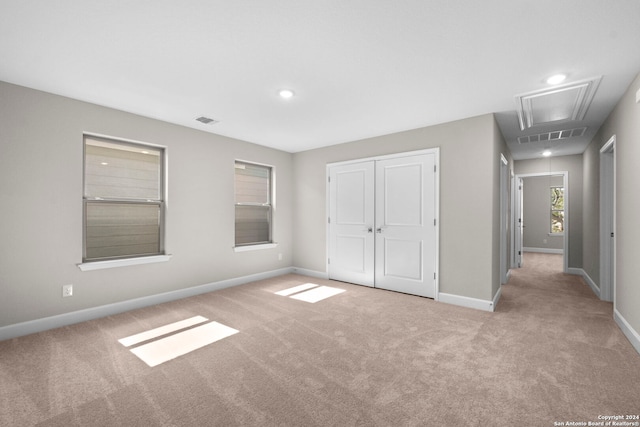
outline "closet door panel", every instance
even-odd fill
[[[330,182],[329,219],[329,278],[369,286],[374,286],[374,235],[373,231],[375,210],[374,205],[375,196],[374,161],[336,166],[331,167],[329,173]]]
[[[435,158],[434,154],[427,154],[379,161],[376,164],[376,236],[375,287],[434,298],[435,296],[435,280],[433,276],[435,272],[435,174],[434,170]]]

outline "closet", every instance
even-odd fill
[[[329,278],[336,280],[434,298],[437,292],[438,229],[437,218],[438,196],[438,148],[369,159],[332,164],[328,166],[329,189],[328,194],[329,213],[328,226],[329,253],[328,262]]]

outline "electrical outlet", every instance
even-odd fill
[[[67,284],[69,285],[63,285],[62,288],[62,297],[69,297],[73,296],[73,285],[71,284]]]
[[[282,254],[283,253],[279,253],[278,256],[278,260],[281,261],[283,259]]]

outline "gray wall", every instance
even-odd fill
[[[0,288],[4,291],[0,300],[0,327],[63,313],[292,266],[292,155],[287,153],[98,106],[0,82],[0,244]],[[168,159],[168,192],[166,234],[166,252],[174,255],[169,262],[82,272],[78,268],[82,255],[82,195],[83,132],[90,132],[167,146]],[[234,162],[235,158],[274,165],[277,177],[275,239],[280,245],[274,249],[234,253]],[[65,284],[74,284],[74,297],[61,298],[61,286]],[[283,254],[283,260],[278,262],[278,252]]]
[[[583,268],[592,280],[599,286],[600,280],[600,250],[599,246],[600,242],[599,230],[600,226],[599,221],[599,194],[600,190],[599,167],[600,158],[599,151],[601,147],[608,139],[604,139],[601,128],[598,133],[594,136],[592,143],[588,146],[583,155],[584,198],[583,201],[584,223],[583,242]]]
[[[560,235],[550,236],[550,186],[563,186],[563,176],[542,176],[540,177],[528,177],[524,179],[523,203],[524,219],[523,246],[528,248],[549,249],[563,249],[564,243],[564,238]]]
[[[0,327],[36,319],[293,266],[325,273],[326,267],[326,163],[429,148],[440,147],[440,291],[490,301],[499,289],[499,190],[500,152],[514,165],[492,114],[296,154],[288,153],[22,87],[0,82],[0,186],[1,206],[0,284],[5,292],[0,307]],[[166,251],[174,256],[169,262],[81,272],[77,267],[82,255],[82,132],[88,132],[167,146],[169,182],[168,186]],[[234,253],[234,206],[233,181],[236,158],[275,166],[277,188],[275,238],[279,245],[276,249]],[[74,284],[74,297],[61,298],[61,285]]]
[[[515,174],[522,174],[543,173],[563,171],[568,171],[569,175],[568,179],[569,199],[564,201],[568,205],[569,211],[568,264],[569,268],[582,268],[583,262],[583,258],[582,254],[583,248],[583,155],[572,155],[570,156],[562,156],[537,159],[515,161]]]
[[[585,167],[588,178],[585,204],[591,207],[596,207],[599,181],[599,162],[596,158],[600,148],[614,135],[616,136],[616,258],[616,267],[615,308],[636,332],[640,333],[640,288],[638,284],[640,279],[640,228],[637,223],[640,216],[640,200],[638,187],[640,183],[640,105],[635,102],[636,93],[640,88],[640,76],[639,74],[621,99],[592,142],[585,155]],[[598,244],[599,216],[598,211],[594,210],[585,223],[585,245],[589,245],[589,250],[585,252],[585,264],[593,274],[589,273],[592,279],[598,284],[599,276],[592,265],[598,263],[597,249],[592,247]]]
[[[500,186],[501,160],[501,153],[505,157],[508,163],[507,192],[508,197],[506,201],[507,207],[506,242],[505,261],[505,265],[509,270],[510,262],[510,253],[512,226],[510,207],[511,203],[510,199],[511,195],[511,176],[514,170],[514,163],[509,149],[495,120],[493,121],[493,153],[492,157],[493,183],[492,187],[493,201],[493,222],[492,259],[494,260],[492,274],[492,298],[498,292],[502,284],[500,273]],[[473,212],[473,209],[468,209],[468,212]]]
[[[294,154],[294,224],[293,231],[295,252],[293,262],[296,267],[326,273],[327,246],[326,211],[326,168],[329,163],[429,148],[440,147],[440,292],[488,300],[492,299],[499,286],[499,246],[495,247],[499,236],[499,150],[506,150],[492,114],[468,119]],[[489,244],[492,250],[486,251]]]

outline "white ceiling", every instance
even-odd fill
[[[581,153],[640,69],[640,1],[636,0],[255,0],[144,0],[120,2],[97,0],[0,0],[0,80],[13,83],[291,152],[295,152],[494,112],[516,160],[538,156],[545,147],[542,143],[517,144],[516,137],[551,130],[589,126],[585,136],[548,145],[556,155]],[[548,87],[542,80],[557,72],[568,73],[568,82],[603,76],[585,120],[519,131],[515,96]],[[285,101],[276,95],[279,88],[292,88],[297,96]],[[203,115],[221,121],[209,126],[194,120]]]

